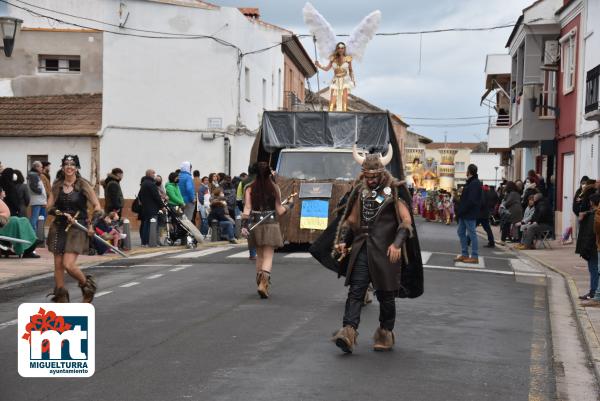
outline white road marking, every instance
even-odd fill
[[[153,252],[155,253],[150,253],[137,255],[129,257],[129,259],[137,259],[150,258],[163,255],[167,253],[165,252]]]
[[[101,297],[108,294],[112,293],[114,291],[103,291],[95,294],[95,298]]]
[[[477,268],[482,269],[480,268],[485,268],[485,264],[484,257],[480,257],[482,256],[478,257],[478,264],[459,262],[455,262],[455,266],[459,267],[472,268]]]
[[[2,323],[0,323],[0,330],[1,330],[7,327],[17,324],[18,320],[19,319],[16,319]]]
[[[469,268],[444,266],[428,265],[424,265],[424,268],[437,269],[442,270],[465,271],[496,274],[505,275],[514,275],[513,271],[506,271],[487,269],[481,269],[476,267],[474,268]],[[472,265],[475,266],[477,265]]]
[[[174,265],[172,264],[136,264],[131,267],[170,267]]]
[[[153,274],[155,275],[148,276],[147,279],[152,280],[150,279],[155,279],[163,276],[163,274]]]
[[[125,288],[127,288],[140,284],[139,282],[129,282],[131,283],[127,283],[120,286],[120,287]]]
[[[205,256],[216,253],[228,250],[232,248],[233,247],[227,246],[225,247],[219,247],[204,249],[199,251],[189,252],[172,256],[170,257],[173,258],[193,258]]]
[[[169,270],[169,271],[174,272],[180,271],[185,269],[188,267],[186,266],[181,266],[174,268]]]
[[[519,273],[524,274],[526,273],[531,274],[538,274],[538,275],[543,273],[543,270],[537,268],[533,266],[525,261],[518,259],[512,259],[511,258],[510,263],[515,273]]]
[[[311,258],[312,256],[310,253],[306,252],[294,252],[296,253],[291,253],[283,257],[286,258],[293,258],[304,259]]]
[[[422,251],[421,252],[422,263],[425,264],[427,263],[432,255],[432,252]]]
[[[248,250],[227,256],[227,258],[247,258],[249,257],[249,253]]]

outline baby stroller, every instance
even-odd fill
[[[166,237],[165,242],[172,247],[179,240],[189,249],[196,248],[198,243],[202,243],[202,236],[198,229],[193,224],[183,213],[178,207],[175,207],[165,204],[166,212],[164,216],[166,227]]]

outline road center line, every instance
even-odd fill
[[[101,297],[108,294],[112,293],[114,291],[103,291],[95,294],[95,298]]]
[[[494,274],[507,275],[514,275],[513,271],[505,271],[499,270],[485,269],[474,267],[470,268],[464,267],[437,266],[435,265],[424,265],[424,268],[444,270],[462,271],[477,272]]]
[[[1,323],[0,324],[0,330],[1,330],[7,327],[17,324],[18,320],[19,319],[15,319],[13,320]]]
[[[163,276],[163,274],[156,274],[152,275],[148,277],[146,278],[150,280],[152,279],[155,279]]]
[[[139,282],[129,282],[131,283],[127,283],[120,286],[120,287],[125,288],[127,288],[140,284]]]
[[[175,255],[170,257],[171,258],[194,258],[204,256],[228,250],[234,248],[230,246],[225,246],[223,247],[208,248],[199,251],[189,252],[184,253]]]

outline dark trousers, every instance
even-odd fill
[[[507,221],[503,221],[501,224],[501,241],[503,242],[509,238],[511,238],[511,232],[510,234],[511,228],[511,223]]]
[[[157,216],[151,216],[147,217],[142,217],[142,218],[139,231],[140,232],[141,244],[144,245],[148,245],[149,243],[150,224],[150,220],[153,218],[157,219]],[[157,226],[158,228],[158,223]]]
[[[494,236],[492,231],[491,229],[490,222],[489,218],[483,218],[481,219],[477,219],[476,225],[481,225],[484,230],[487,234],[488,244],[493,245],[495,244],[494,240]]]
[[[368,256],[366,244],[361,250],[352,269],[350,284],[343,320],[343,326],[349,325],[357,329],[359,325],[361,311],[366,292],[371,281],[368,266]],[[379,315],[380,327],[391,331],[394,327],[396,314],[395,303],[395,292],[391,291],[376,291],[375,293],[380,305],[380,313]]]

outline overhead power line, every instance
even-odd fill
[[[491,117],[486,115],[485,115],[483,116],[459,117],[417,117],[399,116],[403,119],[422,120],[461,120],[482,119],[487,119]]]
[[[26,7],[19,5],[7,0],[0,0],[0,2],[7,4],[40,17],[49,19],[63,24],[70,25],[85,29],[91,29],[107,33],[124,36],[129,36],[152,39],[211,39],[225,46],[236,48],[241,52],[241,49],[235,45],[224,40],[210,35],[200,34],[175,33],[144,29],[124,27],[116,24],[88,17],[84,17],[69,13],[44,7],[21,0],[13,0],[31,7],[53,13],[96,23],[132,32],[117,31],[84,25],[79,23],[68,21],[36,11]],[[414,31],[384,32],[377,33],[376,36],[395,36],[406,35],[429,34],[449,32],[488,31],[505,28],[514,27],[514,22],[500,25],[485,27],[464,27],[446,28]],[[243,55],[255,54],[269,50],[286,42],[282,41],[270,46],[243,53]],[[299,34],[298,37],[302,38],[312,36],[307,34]],[[336,36],[344,37],[349,36],[349,34],[340,34]],[[131,33],[133,32],[139,32],[143,34]]]
[[[474,123],[454,124],[412,124],[409,126],[414,127],[438,127],[443,128],[450,127],[448,128],[455,127],[464,127],[473,126],[484,125],[488,125],[487,121],[484,123]]]

